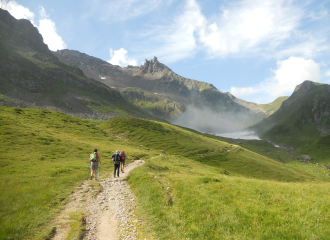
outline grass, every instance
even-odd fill
[[[330,183],[288,183],[228,176],[224,174],[219,174],[217,168],[193,162],[186,158],[172,155],[170,156],[161,156],[151,159],[143,166],[135,170],[128,180],[138,199],[138,210],[140,215],[147,219],[149,226],[144,230],[155,239],[327,239],[330,233],[328,226],[330,222],[328,203]]]
[[[329,198],[329,184],[320,165],[294,165],[291,160],[284,163],[275,160],[272,155],[268,156],[263,152],[257,153],[251,148],[224,141],[216,137],[172,125],[167,123],[120,117],[107,121],[88,121],[49,111],[41,110],[0,107],[0,130],[1,148],[0,163],[1,173],[0,190],[0,239],[46,239],[52,232],[51,222],[67,202],[71,191],[89,177],[89,152],[98,147],[102,163],[100,178],[110,176],[113,169],[111,157],[115,150],[125,150],[129,157],[129,161],[142,158],[147,163],[132,172],[128,180],[137,197],[138,207],[137,217],[147,222],[139,227],[148,239],[202,239],[210,236],[217,239],[323,239],[328,236],[329,214],[328,206]],[[80,220],[84,212],[73,216],[72,236],[79,236],[83,231]],[[94,195],[100,191],[100,186],[95,182],[93,186]]]
[[[135,88],[124,88],[121,92],[124,98],[125,98],[136,106],[140,107],[151,113],[156,116],[167,118],[175,116],[183,112],[185,108],[183,104],[176,102],[171,99],[157,94],[153,94],[141,89]]]
[[[270,115],[275,112],[279,109],[283,101],[284,101],[289,98],[286,96],[282,97],[279,97],[272,102],[267,104],[258,104],[258,106],[262,108],[262,109],[266,111],[267,115]]]
[[[0,160],[1,176],[0,187],[1,191],[0,202],[1,207],[0,216],[1,227],[0,232],[0,239],[16,239],[31,238],[43,229],[47,229],[47,224],[57,213],[60,207],[66,203],[73,188],[80,182],[87,179],[89,175],[89,153],[95,148],[100,149],[102,164],[101,175],[112,169],[111,156],[116,149],[123,149],[123,140],[107,134],[89,122],[61,114],[49,111],[2,107],[0,111],[0,125],[1,153]],[[131,151],[129,145],[125,150],[131,153],[132,160],[135,152],[138,156],[139,150]],[[114,142],[109,148],[108,142]]]
[[[85,215],[83,212],[74,212],[72,213],[71,214],[69,220],[71,220],[70,226],[70,230],[66,238],[66,240],[79,239],[83,239],[84,234],[86,230],[84,225],[85,225],[84,221]]]
[[[325,129],[329,129],[330,123],[330,118],[328,115],[326,106],[329,106],[330,100],[327,85],[323,84],[311,84],[311,87],[305,92],[296,91],[292,95],[286,102],[286,106],[276,112],[251,128],[255,130],[261,137],[282,146],[287,146],[294,147],[300,155],[305,154],[311,155],[315,159],[326,164],[330,164],[329,158],[330,150],[329,146],[330,140],[329,133]],[[323,129],[323,134],[321,134],[321,129]]]

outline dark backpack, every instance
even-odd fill
[[[122,160],[120,154],[115,154],[114,157],[113,162],[114,160],[114,164],[119,164],[121,161]]]

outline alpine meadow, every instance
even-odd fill
[[[42,33],[41,24],[51,23],[47,30],[56,31],[55,24],[42,6],[38,6],[40,13],[39,27],[32,12],[15,1],[0,0],[0,192],[0,240],[110,240],[163,240],[224,239],[233,240],[278,239],[311,240],[330,239],[330,84],[301,79],[290,96],[276,96],[272,102],[263,104],[242,100],[230,93],[221,91],[211,83],[195,80],[181,76],[154,57],[138,66],[136,62],[127,60],[126,49],[114,51],[110,48],[111,61],[121,50],[125,53],[120,59],[128,64],[122,66],[73,50],[61,48],[52,49]],[[189,16],[200,17],[190,37],[204,33],[203,25],[207,21],[198,13],[198,0],[183,1],[190,7]],[[257,136],[254,140],[220,137],[220,133],[237,133],[248,132]],[[206,60],[188,68],[193,71],[201,65],[208,69],[218,65],[218,59],[208,65]],[[144,5],[130,12],[136,17],[143,11],[154,11],[153,7]],[[166,48],[155,52],[161,55],[179,48]],[[181,1],[169,1],[160,6],[166,8]],[[126,7],[139,3],[145,1],[124,1]],[[73,17],[64,24],[67,29],[72,28]],[[17,11],[24,11],[26,17],[16,18]],[[214,23],[206,29],[216,31],[219,27]],[[145,46],[140,45],[140,55],[151,56],[143,52]],[[259,90],[251,87],[241,90],[253,92]],[[92,48],[101,47],[101,42],[94,42]],[[126,161],[114,154],[128,155]],[[307,62],[319,70],[311,58]],[[218,79],[231,81],[225,74]],[[285,61],[277,61],[278,68],[284,65]],[[120,44],[125,44],[130,35],[127,30],[126,39]],[[266,86],[275,77],[259,86]],[[114,19],[115,23],[124,28],[126,24],[120,24]],[[175,23],[180,24],[183,18],[178,18]],[[40,0],[28,2],[31,6]],[[63,32],[63,23],[57,30]],[[294,35],[307,35],[297,31]],[[140,37],[148,35],[134,32]],[[108,1],[119,5],[120,1]],[[202,38],[193,44],[201,44]],[[266,51],[263,56],[273,55]],[[82,44],[89,39],[81,39]],[[98,4],[103,1],[90,1]]]
[[[283,163],[249,150],[241,146],[223,141],[219,138],[162,122],[131,118],[115,118],[111,120],[97,123],[49,111],[6,107],[1,107],[1,166],[2,172],[1,191],[1,239],[48,239],[53,233],[52,220],[69,200],[70,193],[80,182],[89,179],[89,152],[97,145],[103,160],[101,178],[111,175],[113,166],[110,162],[112,153],[117,149],[123,149],[130,154],[130,160],[143,159],[147,162],[132,172],[127,180],[137,197],[137,209],[139,218],[146,221],[138,229],[142,238],[153,239],[204,239],[211,237],[217,239],[326,239],[329,234],[329,177],[322,165],[310,164],[313,171],[304,170],[307,164],[295,161]],[[278,148],[275,152],[286,151]]]

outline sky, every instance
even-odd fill
[[[330,84],[330,0],[324,0],[126,0],[58,0],[54,1],[36,0],[0,0],[0,7],[7,10],[17,19],[28,19],[37,27],[45,42],[51,50],[71,49],[96,57],[122,67],[129,65],[141,66],[146,58],[150,60],[155,56],[176,73],[187,78],[210,83],[222,92],[229,92],[242,100],[258,103],[269,103],[281,96],[290,96],[296,86],[306,80]]]

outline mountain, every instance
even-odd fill
[[[132,116],[153,119],[156,118],[141,109],[126,101],[118,91],[88,77],[78,68],[64,64],[57,59],[44,42],[36,27],[33,26],[30,21],[23,19],[17,20],[6,11],[0,8],[0,105],[35,108],[39,108],[53,110],[82,118],[97,119],[108,119],[117,116]]]
[[[127,100],[147,110],[151,113],[159,117],[165,118],[173,123],[193,128],[202,131],[209,132],[230,131],[244,128],[258,122],[268,115],[261,106],[243,101],[236,98],[232,94],[222,92],[217,89],[211,84],[190,79],[181,76],[175,73],[165,65],[159,62],[156,57],[150,60],[145,60],[144,64],[138,67],[130,66],[123,68],[111,64],[107,62],[80,52],[66,49],[54,52],[54,55],[58,57],[63,63],[80,68],[87,76],[112,87],[119,89]],[[140,93],[135,92],[139,89]],[[132,88],[136,89],[131,92]]]
[[[310,81],[305,81],[296,87],[292,95],[286,100],[282,104],[278,111],[262,121],[251,128],[255,130],[261,138],[268,139],[268,140],[280,145],[295,147],[306,152],[323,152],[324,153],[329,152],[330,134],[330,85],[317,83]]]

